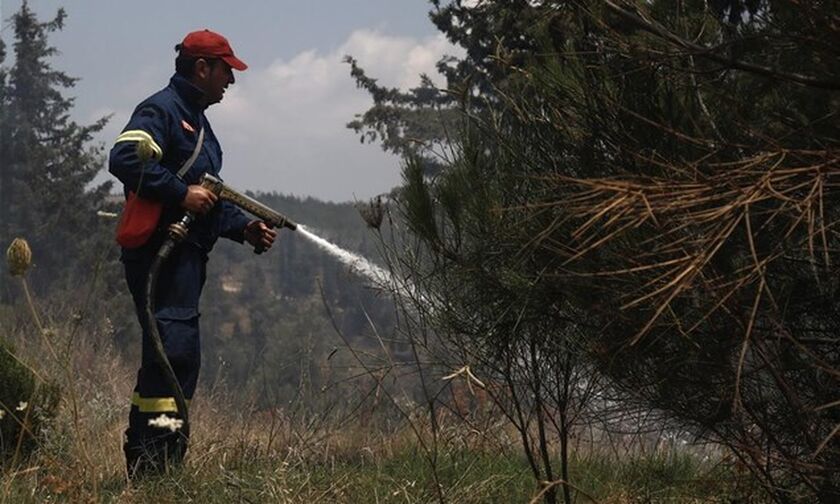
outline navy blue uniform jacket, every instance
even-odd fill
[[[138,104],[123,132],[124,136],[138,131],[147,133],[162,154],[159,162],[142,163],[136,152],[136,142],[118,140],[110,152],[109,171],[122,182],[126,193],[133,191],[142,197],[162,201],[165,205],[157,236],[151,240],[149,246],[123,250],[123,259],[135,259],[155,253],[168,224],[178,219],[183,213],[180,203],[185,197],[188,185],[197,184],[203,172],[218,176],[222,166],[222,150],[199,102],[203,92],[182,76],[175,74],[167,87]],[[192,225],[186,241],[208,253],[220,235],[243,243],[243,232],[250,219],[234,205],[220,200],[208,214],[198,217]],[[199,156],[181,181],[176,174],[193,152],[202,126],[205,137]]]

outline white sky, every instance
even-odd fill
[[[434,64],[444,54],[459,54],[432,25],[427,14],[431,6],[426,0],[278,0],[222,1],[30,0],[29,4],[43,22],[52,18],[62,5],[68,15],[64,29],[49,39],[62,53],[52,61],[54,67],[82,80],[65,95],[77,97],[73,118],[84,125],[109,113],[114,116],[97,140],[110,146],[138,102],[166,85],[174,67],[174,46],[190,31],[207,27],[226,35],[238,56],[250,66],[246,72],[236,72],[237,83],[228,90],[223,102],[211,107],[207,113],[225,152],[223,175],[227,182],[240,189],[271,191],[336,201],[363,199],[388,191],[400,181],[399,158],[383,152],[378,145],[361,144],[356,134],[344,126],[357,113],[364,112],[372,103],[366,92],[357,89],[349,74],[349,66],[340,62],[345,54],[353,55],[372,77],[389,86],[416,87],[423,72],[435,77]],[[21,6],[21,0],[0,0],[3,23],[2,36],[10,53],[13,31],[8,19]],[[101,180],[111,177],[104,171]]]

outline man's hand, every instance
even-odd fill
[[[277,231],[269,227],[262,221],[258,220],[254,220],[247,225],[244,231],[245,240],[250,244],[256,248],[262,248],[264,251],[270,249],[277,236]]]
[[[199,214],[204,214],[211,210],[217,200],[216,194],[200,185],[189,185],[185,198],[181,201],[181,206],[187,210]]]

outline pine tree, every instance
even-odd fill
[[[429,259],[408,269],[411,278],[423,279],[444,307],[454,307],[434,326],[438,334],[466,334],[473,359],[482,343],[499,347],[540,342],[540,364],[567,350],[608,377],[627,403],[666,414],[695,436],[728,446],[780,503],[798,494],[808,501],[837,502],[840,493],[837,407],[833,392],[840,365],[838,351],[837,197],[833,181],[838,175],[837,91],[840,87],[837,20],[826,14],[840,7],[837,1],[796,3],[768,0],[605,2],[562,1],[484,2],[466,9],[456,0],[438,11],[452,14],[441,30],[468,50],[466,60],[454,66],[489,85],[476,91],[488,109],[465,108],[470,126],[450,137],[455,159],[431,179],[410,161],[400,207]],[[540,10],[527,32],[503,22],[515,8]],[[367,126],[399,136],[401,114],[391,111]],[[400,93],[374,94],[375,107]],[[580,333],[562,332],[567,316]]]
[[[7,80],[8,72],[3,65],[6,54],[6,49],[4,41],[0,38],[0,216],[4,216],[0,221],[0,236],[3,240],[2,243],[6,242],[5,238],[9,236],[9,198],[7,195],[9,191],[8,187],[11,179],[11,168],[6,157],[6,149],[10,144],[8,136],[10,129],[3,125],[8,125],[7,94]]]
[[[59,279],[68,285],[85,275],[91,266],[91,254],[95,255],[105,236],[104,223],[97,218],[96,210],[111,187],[109,182],[89,190],[90,183],[104,164],[101,146],[91,146],[92,135],[104,127],[107,117],[83,127],[69,117],[74,103],[73,98],[64,96],[63,91],[73,87],[78,80],[52,67],[50,59],[58,54],[57,49],[48,43],[49,34],[62,29],[66,14],[61,8],[50,22],[40,22],[26,1],[10,20],[14,30],[14,64],[0,73],[0,209],[3,215],[0,226],[0,243],[8,243],[14,236],[25,236],[32,245],[36,264],[33,280],[37,288],[44,289]]]
[[[552,8],[525,0],[512,0],[505,2],[481,1],[474,5],[455,1],[431,0],[430,20],[450,41],[464,50],[464,57],[444,56],[437,64],[437,71],[445,80],[445,88],[437,88],[429,76],[421,75],[421,86],[408,90],[384,87],[364,71],[363,63],[348,55],[345,60],[351,67],[351,75],[358,87],[367,90],[374,103],[367,111],[358,115],[346,126],[359,134],[362,142],[379,142],[383,150],[420,161],[425,175],[436,175],[446,163],[442,160],[448,153],[450,141],[464,125],[464,117],[485,114],[504,97],[506,83],[510,75],[517,73],[515,67],[539,52],[544,25],[564,21],[551,15]],[[566,35],[560,29],[551,31],[555,36]],[[503,53],[508,60],[499,59]]]

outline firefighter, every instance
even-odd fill
[[[165,238],[167,226],[188,209],[198,215],[188,234],[160,270],[155,297],[155,316],[165,351],[187,400],[194,396],[200,365],[199,300],[205,279],[205,265],[209,254],[219,236],[269,249],[277,233],[260,220],[251,220],[235,206],[225,201],[218,202],[215,194],[198,185],[202,174],[209,173],[217,177],[222,166],[222,149],[205,115],[206,108],[221,101],[228,86],[235,82],[233,71],[244,71],[248,66],[236,57],[227,39],[207,29],[190,33],[176,47],[175,73],[168,85],[139,104],[110,152],[109,171],[123,183],[127,197],[131,192],[162,207],[161,215],[150,237],[141,245],[123,246],[121,256],[128,286],[133,298],[143,334],[141,365],[132,397],[124,448],[129,476],[159,472],[183,459],[187,448],[187,436],[177,428],[177,410],[172,390],[156,361],[145,314],[145,285],[153,258]],[[142,152],[152,152],[151,161]]]

